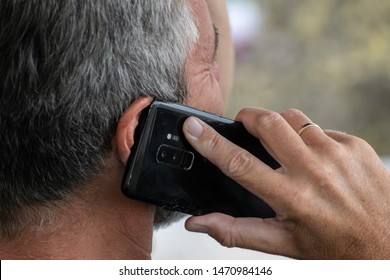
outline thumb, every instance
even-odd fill
[[[206,214],[208,215],[190,217],[185,224],[186,229],[193,232],[206,233],[217,241],[223,246],[228,247],[237,247],[255,250],[267,253],[284,255],[294,257],[297,251],[292,246],[291,237],[287,230],[275,219],[243,218],[236,218],[220,213]]]

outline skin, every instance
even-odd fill
[[[66,202],[59,203],[57,207],[49,211],[55,211],[55,216],[41,225],[35,225],[28,228],[19,236],[11,240],[2,239],[0,245],[0,259],[149,259],[151,250],[154,212],[154,207],[134,200],[130,200],[123,196],[120,190],[121,177],[123,173],[123,167],[115,154],[106,160],[107,167],[104,172],[92,180],[84,189],[83,193],[75,194]]]
[[[204,1],[191,0],[189,3],[197,20],[196,20],[199,36],[198,40],[192,52],[186,60],[186,74],[188,82],[189,96],[186,102],[187,105],[203,110],[222,115],[224,107],[224,96],[220,84],[220,74],[218,62],[216,60],[217,49],[216,44],[216,36],[207,3]]]
[[[232,36],[229,21],[226,3],[225,0],[206,0],[209,10],[212,22],[216,28],[219,35],[218,38],[218,47],[215,55],[215,59],[219,67],[220,74],[219,81],[220,87],[225,100],[225,106],[228,102],[233,82],[234,73],[235,55]]]
[[[273,170],[240,148],[229,142],[204,123],[194,118],[189,118],[185,123],[183,129],[188,141],[204,156],[219,167],[223,172],[269,204],[278,215],[273,219],[245,218],[235,218],[217,213],[191,218],[186,222],[186,228],[191,231],[206,233],[227,247],[240,247],[302,259],[390,259],[390,219],[390,173],[370,146],[359,138],[340,132],[310,127],[299,136],[297,132],[302,126],[311,120],[301,112],[293,109],[281,114],[262,109],[244,109],[237,116],[237,120],[242,121],[249,132],[256,136],[271,154],[281,165],[281,169]]]
[[[130,104],[119,120],[116,133],[112,141],[113,152],[105,161],[106,169],[85,185],[80,193],[73,194],[68,201],[58,203],[57,207],[52,207],[48,213],[48,219],[40,224],[29,227],[17,238],[10,240],[0,240],[0,259],[150,259],[152,248],[152,239],[153,227],[156,209],[151,205],[125,197],[121,192],[120,184],[125,170],[126,163],[134,143],[134,131],[138,124],[138,118],[141,111],[151,103],[151,98],[143,97]],[[206,1],[189,0],[191,7],[197,19],[197,25],[199,32],[199,39],[193,50],[188,56],[186,62],[186,70],[189,92],[187,104],[196,108],[222,114],[224,102],[223,96],[219,82],[219,72],[216,60],[215,35]]]

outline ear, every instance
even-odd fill
[[[116,147],[117,154],[119,158],[123,165],[126,165],[128,159],[130,155],[131,148],[134,143],[134,131],[138,124],[139,116],[142,110],[148,106],[149,106],[152,101],[151,97],[141,97],[130,104],[128,108],[124,112],[120,118],[117,127],[116,134],[114,138],[114,144]]]

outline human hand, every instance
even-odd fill
[[[300,136],[297,132],[303,125],[310,122],[307,116],[295,109],[279,114],[261,109],[244,109],[238,114],[236,119],[243,122],[247,130],[259,139],[273,157],[281,164],[281,168],[273,170],[249,153],[229,142],[204,123],[192,118],[187,119],[183,127],[187,140],[205,157],[216,165],[226,174],[270,205],[278,215],[272,219],[248,218],[235,218],[218,213],[189,218],[186,222],[186,228],[191,231],[206,233],[227,247],[240,247],[297,258],[310,259],[381,259],[390,258],[390,173],[370,146],[359,138],[339,132],[311,127],[304,130]]]

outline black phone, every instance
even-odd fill
[[[221,172],[218,168],[197,152],[187,141],[182,130],[185,119],[190,116],[196,116],[204,121],[229,140],[247,150],[274,169],[280,166],[267,152],[261,145],[259,140],[246,131],[242,123],[235,121],[179,104],[154,101],[150,106],[142,111],[135,134],[135,142],[130,154],[122,184],[122,191],[126,196],[156,205],[169,210],[182,212],[193,215],[200,215],[215,212],[224,213],[236,217],[258,217],[265,218],[274,217],[275,213],[267,204]]]

